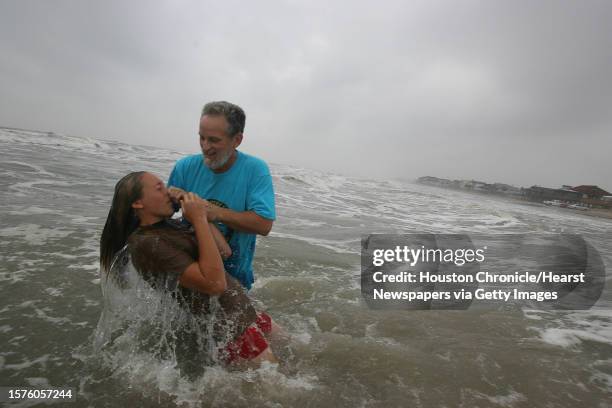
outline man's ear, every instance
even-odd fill
[[[142,200],[136,200],[131,206],[132,208],[137,209],[142,209],[144,207],[142,203]]]
[[[237,148],[241,143],[243,139],[243,133],[239,133],[234,136],[232,141],[233,145],[233,148]]]

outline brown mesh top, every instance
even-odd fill
[[[193,230],[173,220],[165,220],[155,224],[138,228],[128,239],[128,246],[132,262],[141,275],[153,288],[171,292],[180,304],[196,315],[208,316],[210,312],[210,295],[180,286],[178,279],[188,266],[197,261],[198,257],[198,244]],[[232,340],[244,332],[247,327],[256,321],[256,311],[238,281],[226,273],[227,289],[218,299],[224,313],[220,320],[218,319],[215,330],[224,332],[217,333],[216,337]]]

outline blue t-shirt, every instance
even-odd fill
[[[233,165],[226,171],[222,173],[213,173],[204,163],[202,154],[191,155],[178,160],[168,180],[168,185],[180,188],[188,192],[193,192],[214,204],[239,212],[252,211],[264,218],[271,220],[275,220],[275,201],[272,180],[268,166],[262,159],[237,151],[237,158]],[[254,280],[252,265],[252,260],[254,255],[256,238],[255,234],[232,230],[220,223],[217,225],[228,241],[233,254],[224,263],[226,271],[240,281],[249,290]]]

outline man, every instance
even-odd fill
[[[269,168],[263,160],[236,150],[242,141],[246,117],[244,111],[238,106],[224,101],[207,103],[202,110],[199,130],[200,144],[203,156],[198,154],[180,159],[175,165],[168,182],[172,196],[177,200],[186,192],[193,192],[207,200],[207,213],[209,222],[216,223],[229,243],[232,253],[224,263],[227,272],[240,281],[249,290],[254,282],[252,262],[257,234],[265,236],[270,232],[275,216],[274,192]]]

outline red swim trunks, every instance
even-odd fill
[[[269,334],[272,328],[271,318],[266,312],[258,312],[257,318],[255,323],[247,328],[243,334],[235,340],[229,343],[224,349],[225,361],[228,364],[233,362],[240,358],[249,360],[256,357],[264,351],[269,346],[263,334]]]

